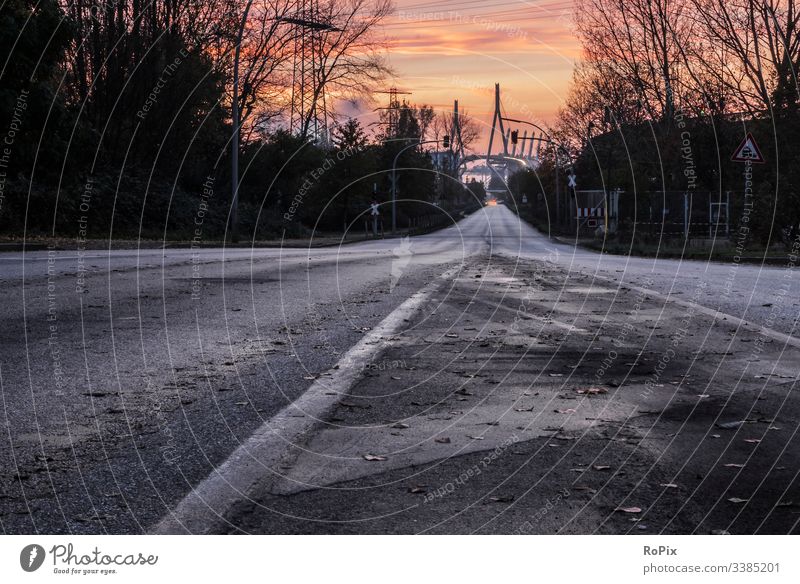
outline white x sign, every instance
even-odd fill
[[[568,185],[571,189],[572,188],[576,187],[576,176],[575,174],[571,174],[569,175],[568,176]]]

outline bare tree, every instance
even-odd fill
[[[320,41],[316,49],[314,80],[310,98],[312,106],[305,113],[305,119],[302,125],[301,135],[306,136],[319,111],[324,117],[335,114],[328,104],[337,100],[351,100],[362,99],[369,94],[369,88],[380,82],[391,72],[384,59],[383,52],[387,45],[387,40],[380,35],[378,26],[393,10],[392,0],[323,0],[318,5],[319,19],[332,28],[320,35]]]
[[[795,74],[800,54],[800,17],[795,0],[690,0],[702,41],[697,52],[691,56],[693,66],[702,71],[703,75],[729,90],[736,108],[750,113],[765,112],[775,106],[796,108],[798,97]]]
[[[581,0],[576,21],[579,33],[584,42],[584,49],[586,60],[597,64],[603,74],[615,76],[629,85],[629,91],[635,95],[651,119],[658,120],[668,120],[674,115],[676,100],[676,87],[684,75],[681,48],[691,44],[691,26],[685,15],[687,9],[685,0]]]

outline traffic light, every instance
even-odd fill
[[[519,139],[519,134],[518,130],[513,130],[511,133],[511,140],[512,144],[516,145],[518,143]]]
[[[443,147],[446,149],[450,147],[450,137],[449,135],[445,135],[443,138]]]

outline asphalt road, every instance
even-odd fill
[[[483,210],[444,230],[407,240],[391,239],[314,250],[228,249],[5,253],[0,256],[0,284],[3,293],[0,364],[3,428],[0,451],[0,529],[8,533],[260,532],[293,533],[435,532],[456,533],[796,532],[800,513],[797,379],[800,343],[792,337],[800,303],[793,257],[774,267],[608,256],[549,241],[502,206]]]

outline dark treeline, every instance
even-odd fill
[[[230,148],[233,62],[245,0],[7,0],[0,8],[0,228],[5,236],[118,237],[194,238],[200,216],[203,238],[219,238],[226,232],[231,200]],[[239,104],[241,113],[240,196],[240,232],[244,239],[306,234],[310,227],[339,230],[366,209],[373,196],[385,203],[389,194],[388,170],[400,145],[424,139],[432,118],[428,108],[403,107],[402,121],[391,136],[385,131],[369,138],[358,122],[339,119],[335,105],[349,100],[369,104],[370,89],[382,83],[389,71],[381,57],[385,46],[377,26],[393,9],[387,0],[318,0],[313,17],[331,26],[328,32],[299,31],[287,21],[301,14],[298,0],[254,0],[242,33]],[[455,197],[447,197],[423,145],[405,151],[397,166],[419,169],[399,173],[399,197],[420,199],[421,203],[401,205],[401,221],[432,211],[425,202],[455,207],[466,202],[458,188]],[[302,98],[292,88],[299,58],[308,60],[313,50],[313,71]]]
[[[733,231],[745,226],[750,241],[780,241],[793,236],[800,221],[800,127],[796,73],[800,60],[800,14],[795,0],[580,0],[576,6],[576,27],[583,46],[583,58],[575,68],[572,86],[552,131],[552,139],[565,147],[558,160],[564,204],[567,169],[574,168],[580,189],[622,189],[626,193],[620,198],[621,231],[631,231],[634,221],[647,221],[652,201],[696,193],[722,200],[731,191],[731,218]],[[550,147],[539,173],[515,177],[511,183],[540,202],[539,193],[547,197],[539,208],[537,221],[555,220],[555,149]],[[753,133],[767,164],[753,165],[745,178],[746,165],[729,160],[748,132]]]

